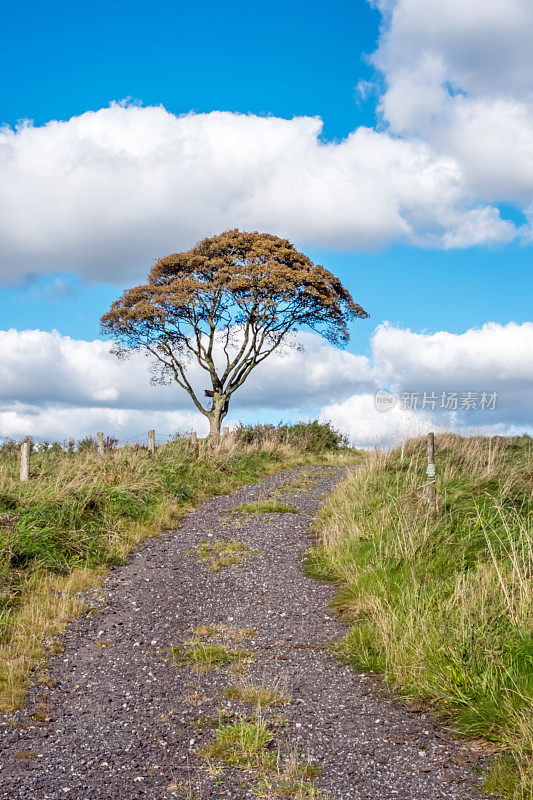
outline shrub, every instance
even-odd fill
[[[238,441],[247,444],[259,444],[273,440],[284,443],[307,452],[319,453],[325,451],[334,451],[347,447],[347,442],[344,436],[332,428],[331,423],[321,423],[317,420],[309,422],[299,422],[295,424],[280,423],[276,426],[271,424],[241,425],[234,432]]]

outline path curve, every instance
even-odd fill
[[[254,628],[246,644],[256,658],[248,669],[257,680],[284,686],[292,701],[278,713],[283,717],[276,736],[282,752],[313,759],[323,768],[315,783],[336,800],[471,800],[478,797],[472,763],[476,759],[467,745],[456,742],[425,713],[411,713],[392,700],[377,696],[372,678],[343,666],[327,653],[327,645],[341,637],[344,629],[327,608],[334,588],[302,574],[302,560],[311,542],[309,529],[314,513],[346,471],[332,467],[309,467],[285,472],[227,496],[211,498],[186,516],[178,531],[145,541],[124,566],[115,568],[91,602],[100,607],[72,625],[64,638],[64,651],[51,662],[52,687],[34,687],[25,710],[0,718],[0,800],[165,800],[173,797],[252,798],[255,784],[250,774],[229,770],[215,777],[209,774],[197,749],[213,739],[213,731],[194,721],[201,717],[249,713],[238,701],[224,698],[224,687],[240,679],[227,668],[201,675],[168,659],[169,648],[184,642],[197,625],[220,624],[235,629]],[[196,548],[206,537],[209,541],[236,539],[258,552],[245,555],[244,566],[232,565],[211,572],[199,558]],[[230,513],[233,506],[274,495],[298,508],[299,513],[238,515]]]

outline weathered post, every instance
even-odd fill
[[[153,455],[155,454],[155,430],[149,430],[148,433],[148,452]]]
[[[103,460],[104,456],[104,432],[97,432],[97,454],[98,460]]]
[[[429,432],[427,439],[427,461],[428,461],[426,473],[428,478],[427,489],[427,499],[430,513],[434,514],[436,511],[436,476],[435,455],[434,432]]]
[[[197,434],[194,430],[190,435],[190,441],[193,446],[196,446],[197,442]]]
[[[226,426],[227,427],[223,427],[222,433],[224,437],[225,436],[229,435],[230,431],[230,428]]]
[[[21,445],[20,456],[20,480],[24,482],[29,480],[30,474],[30,463],[31,443],[28,441],[23,441]]]

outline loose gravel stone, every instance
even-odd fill
[[[375,677],[339,664],[328,652],[328,646],[343,635],[343,627],[327,609],[333,587],[305,576],[301,567],[310,542],[310,523],[320,504],[346,471],[336,467],[306,467],[280,474],[257,485],[244,487],[230,496],[212,498],[186,516],[179,530],[146,541],[123,566],[114,568],[104,585],[90,596],[91,612],[73,624],[63,638],[64,651],[50,663],[50,685],[33,687],[25,710],[0,717],[0,800],[161,800],[172,797],[253,798],[254,776],[234,770],[212,777],[197,750],[213,738],[213,730],[196,722],[201,715],[251,713],[236,700],[225,699],[224,687],[239,680],[230,667],[203,674],[173,663],[169,648],[187,641],[196,625],[215,624],[255,630],[241,646],[252,651],[256,659],[247,667],[253,679],[284,687],[292,702],[276,712],[282,716],[276,738],[282,752],[312,759],[323,768],[316,784],[336,800],[471,800],[480,796],[474,768],[479,756],[468,744],[457,742],[425,712],[413,713],[381,692]],[[197,557],[195,548],[206,538],[243,541],[251,551],[242,562],[213,572]],[[272,495],[283,486],[290,486],[281,499],[298,509],[299,514],[232,514],[233,507]]]

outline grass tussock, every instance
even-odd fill
[[[320,768],[310,762],[301,762],[294,753],[283,759],[275,740],[275,730],[258,709],[256,715],[246,718],[240,717],[230,723],[220,718],[212,741],[200,748],[199,753],[206,761],[210,772],[215,775],[229,768],[247,771],[256,780],[252,790],[254,795],[263,798],[293,798],[293,800],[328,800],[327,796],[313,784],[313,780],[320,772]]]
[[[170,650],[176,663],[183,666],[188,666],[196,672],[208,672],[225,667],[236,662],[253,660],[253,654],[248,650],[232,648],[220,643],[209,643],[198,641],[175,647]]]
[[[278,707],[286,705],[290,702],[290,696],[277,685],[271,685],[264,683],[258,684],[249,679],[236,685],[230,685],[226,687],[225,692],[226,698],[236,700],[244,704],[255,708]]]
[[[188,440],[178,440],[158,449],[154,458],[145,451],[130,447],[111,450],[100,463],[92,447],[66,452],[59,447],[32,453],[32,479],[26,483],[19,482],[18,453],[14,445],[0,449],[0,710],[10,710],[22,704],[31,670],[42,666],[47,653],[47,641],[62,631],[69,620],[84,608],[76,593],[97,585],[107,566],[120,563],[143,538],[172,527],[183,511],[210,495],[228,493],[244,483],[251,483],[277,471],[317,460],[317,453],[300,450],[291,443],[264,436],[257,442],[221,441],[213,446],[202,440],[194,447]],[[336,453],[324,451],[324,461],[336,460]]]
[[[232,509],[234,513],[252,514],[253,513],[298,513],[297,509],[290,505],[282,502],[274,498],[267,498],[269,499],[255,501],[248,503],[244,503]]]
[[[227,566],[239,566],[244,567],[246,564],[246,557],[249,555],[256,555],[261,554],[261,551],[250,548],[245,543],[232,539],[228,541],[206,539],[201,542],[197,549],[198,559],[206,563],[209,570],[215,572]]]
[[[431,702],[448,716],[462,735],[488,738],[502,749],[487,778],[489,789],[522,800],[532,797],[533,730],[531,710],[533,697],[533,615],[532,592],[533,560],[533,518],[532,443],[531,438],[463,438],[449,434],[436,437],[438,515],[430,516],[424,497],[426,441],[416,440],[407,443],[403,462],[399,452],[376,453],[335,492],[319,517],[320,544],[308,557],[311,573],[338,582],[337,607],[352,624],[349,634],[338,644],[338,653],[358,667],[383,672],[388,682],[409,696]]]
[[[173,660],[181,666],[188,666],[198,672],[207,672],[223,668],[230,665],[248,664],[255,658],[250,650],[235,647],[235,645],[252,638],[255,634],[254,630],[250,628],[234,629],[222,624],[203,624],[192,630],[193,638],[179,646],[171,648]]]
[[[250,719],[242,718],[230,724],[221,724],[216,731],[214,741],[204,746],[199,753],[208,761],[220,761],[223,765],[246,770],[264,770],[274,766],[276,759],[276,754],[266,748],[274,737],[265,720],[258,715]]]
[[[328,800],[328,796],[313,784],[310,779],[314,778],[320,773],[320,769],[315,765],[309,762],[302,762],[294,755],[290,755],[283,764],[278,760],[276,768],[260,778],[254,791],[255,795],[262,798],[292,798],[292,800]]]

